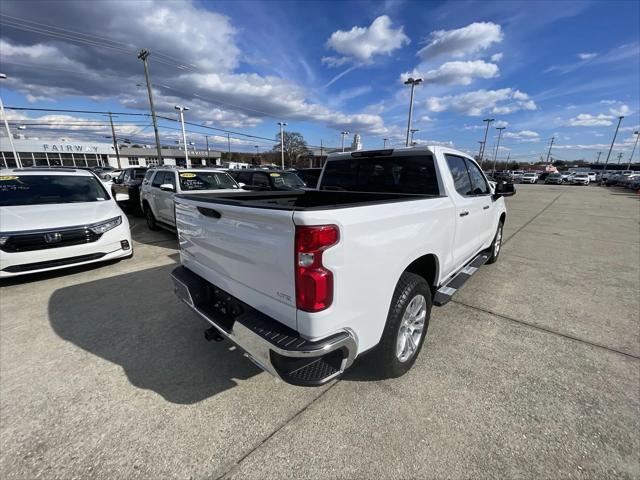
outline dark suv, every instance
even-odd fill
[[[140,213],[140,187],[147,171],[146,167],[133,167],[123,169],[119,176],[115,177],[111,188],[112,195],[118,203],[128,208],[132,211]]]
[[[299,190],[306,187],[305,183],[300,179],[294,171],[278,170],[241,169],[237,170],[232,169],[227,171],[240,185],[245,190],[269,191],[288,190]]]

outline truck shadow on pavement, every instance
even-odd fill
[[[237,349],[232,351],[228,342],[212,343],[205,341],[203,333],[207,326],[206,322],[189,310],[174,296],[170,273],[176,264],[172,264],[61,288],[52,294],[49,304],[49,317],[52,328],[60,337],[91,353],[121,366],[130,382],[137,387],[154,391],[171,403],[193,404],[237,385],[234,379],[247,379],[262,372]]]

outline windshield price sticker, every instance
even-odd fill
[[[280,174],[278,173],[270,173],[270,176],[273,177],[280,177]]]
[[[191,173],[185,172],[184,173],[180,173],[180,177],[185,178],[195,178],[197,175],[195,173]]]
[[[16,176],[0,176],[0,181],[5,181],[18,180],[18,177]]]

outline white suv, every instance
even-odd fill
[[[86,169],[55,168],[1,169],[0,177],[0,278],[58,269],[78,265],[131,257],[133,250],[129,225],[127,218],[96,175]]]
[[[167,167],[159,167],[147,171],[140,190],[140,197],[141,207],[146,219],[148,227],[152,230],[156,230],[160,227],[175,228],[174,198],[175,194],[188,193],[239,192],[243,191],[232,177],[225,170],[211,169],[187,169]]]

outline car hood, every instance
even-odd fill
[[[0,231],[5,232],[61,228],[65,227],[86,225],[98,222],[124,214],[113,200],[80,203],[10,206],[0,207]]]

